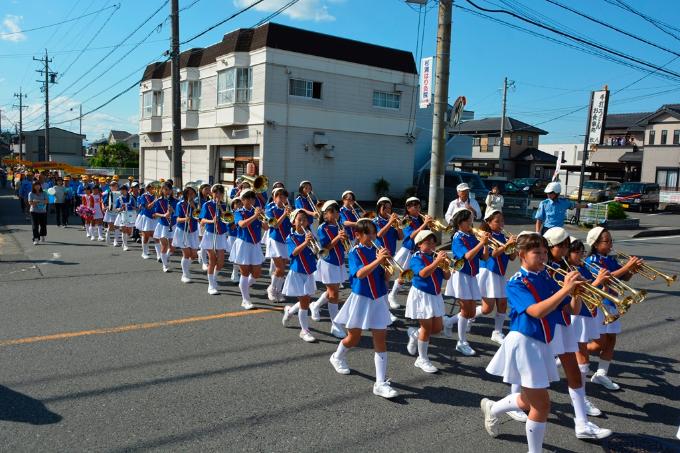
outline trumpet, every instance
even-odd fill
[[[454,259],[452,255],[447,254],[446,260],[441,264],[439,266],[444,272],[448,272],[459,271],[463,268],[465,264],[465,258],[458,259]]]
[[[450,233],[454,230],[452,226],[439,219],[433,218],[430,223],[430,230],[436,232],[446,233]],[[396,226],[400,229],[404,229],[411,224],[411,216],[407,214],[400,218]],[[420,213],[417,217],[424,220],[424,215]]]
[[[318,241],[313,235],[309,229],[304,229],[305,234],[309,233],[311,236],[311,240],[308,245],[310,249],[318,259],[327,257],[330,251],[322,247]]]
[[[645,300],[647,293],[645,289],[637,290],[616,277],[610,276],[609,281],[605,286],[616,293],[616,295],[620,297],[624,295],[626,291],[630,293],[634,303],[639,303]],[[592,274],[598,274],[603,268],[599,265],[595,263],[584,262],[585,265]]]
[[[489,236],[489,240],[488,245],[491,250],[495,250],[504,246],[506,244],[492,237],[494,236]],[[472,228],[474,235],[479,239],[485,231],[477,228]],[[504,254],[508,255],[512,255],[515,251],[514,245],[506,247]]]
[[[263,211],[259,216],[259,220],[264,223],[265,223],[271,228],[276,228],[278,224],[278,219],[275,217],[267,217],[265,213]]]
[[[384,269],[392,275],[397,274],[399,278],[405,282],[410,282],[414,276],[413,271],[409,269],[405,269],[391,256],[389,256],[386,263],[380,264]],[[379,251],[383,248],[379,246],[376,241],[371,241],[372,245]]]
[[[643,277],[649,280],[656,280],[657,277],[660,277],[664,279],[669,287],[675,282],[677,281],[677,274],[670,275],[666,274],[647,264],[643,264],[635,271]],[[616,259],[620,261],[625,260],[629,260],[631,256],[622,252],[616,251]]]
[[[321,202],[317,197],[317,201],[315,203],[312,197],[313,192],[310,192],[307,196],[307,200],[315,214],[314,213],[314,217],[321,219],[322,217],[321,207],[323,206],[323,202]]]

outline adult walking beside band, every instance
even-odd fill
[[[44,243],[47,232],[46,228],[47,222],[47,209],[48,199],[47,195],[43,190],[40,182],[36,181],[33,184],[31,192],[28,195],[28,201],[32,224],[33,238],[33,244],[37,246],[41,239]]]
[[[561,190],[561,184],[558,182],[550,182],[543,191],[547,194],[547,198],[540,203],[534,218],[536,219],[536,232],[542,234],[549,229],[555,227],[563,227],[567,210],[572,209],[591,207],[591,203],[583,204],[579,204],[560,196]]]
[[[476,200],[470,197],[470,186],[466,183],[462,183],[457,186],[458,199],[453,200],[449,205],[445,217],[446,222],[450,224],[452,220],[454,212],[459,208],[465,208],[469,210],[473,213],[473,220],[481,219],[482,217],[480,206]]]

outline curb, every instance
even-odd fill
[[[652,230],[646,231],[642,231],[637,233],[632,236],[634,238],[659,237],[664,236],[680,235],[680,228],[675,228],[673,229]]]

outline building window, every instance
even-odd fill
[[[680,130],[674,130],[673,137],[673,144],[680,144]]]
[[[293,96],[310,98],[315,99],[321,99],[321,92],[322,84],[323,83],[300,79],[289,79],[289,95]]]
[[[231,68],[226,70],[218,72],[217,87],[217,102],[218,106],[236,103],[245,103],[250,102],[252,91],[252,68]]]
[[[657,168],[656,173],[656,183],[663,189],[678,190],[678,178],[680,170],[676,168],[674,169],[670,168],[666,169],[662,168]]]
[[[182,81],[180,84],[181,111],[185,112],[188,110],[200,110],[201,82],[199,81]]]
[[[473,137],[472,140],[472,146],[480,146],[481,142],[481,141],[480,137]]]
[[[661,135],[660,144],[662,145],[666,145],[667,143],[667,130],[663,130],[661,131]]]
[[[530,135],[528,136],[527,137],[527,145],[529,146],[533,146],[534,142],[534,136]]]
[[[650,145],[654,145],[655,139],[655,132],[654,130],[650,130],[649,133],[649,143]]]
[[[373,91],[373,106],[375,107],[393,109],[400,109],[400,94],[394,93],[390,93],[379,91]]]
[[[163,91],[148,91],[143,93],[143,118],[149,118],[153,116],[162,116],[163,112]]]
[[[516,145],[522,145],[523,137],[522,135],[516,135],[515,137],[515,141]]]

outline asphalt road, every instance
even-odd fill
[[[499,439],[491,439],[484,430],[479,404],[481,397],[501,397],[509,389],[483,371],[497,347],[487,339],[492,327],[492,319],[479,319],[472,329],[471,343],[480,355],[468,358],[455,354],[453,341],[435,337],[430,352],[441,373],[427,376],[415,367],[405,350],[406,323],[400,321],[389,333],[389,376],[401,396],[392,402],[371,395],[374,367],[369,336],[349,356],[352,375],[337,375],[327,361],[338,342],[330,336],[328,320],[311,324],[319,342],[310,345],[299,340],[296,320],[286,329],[280,323],[280,305],[270,304],[264,295],[265,281],[256,283],[253,300],[259,310],[241,312],[237,286],[220,277],[222,296],[208,296],[205,276],[196,273],[194,284],[179,284],[178,257],[173,258],[173,272],[165,275],[154,260],[141,261],[137,247],[128,253],[86,240],[75,226],[65,230],[49,227],[47,244],[32,246],[29,226],[17,212],[18,203],[4,195],[0,201],[0,297],[0,444],[3,451],[319,451],[526,451],[523,424],[504,418]],[[626,317],[610,373],[623,389],[613,393],[588,383],[587,393],[607,415],[592,421],[617,431],[609,445],[616,449],[628,441],[641,442],[652,452],[654,438],[675,450],[680,444],[673,440],[680,421],[680,353],[679,348],[680,288],[635,278],[634,286],[650,290],[648,302],[634,307]],[[550,451],[602,451],[601,443],[578,441],[573,434],[572,412],[564,381],[552,390],[553,407],[544,447]],[[679,272],[680,236],[618,242],[617,247],[642,256],[665,270]]]

